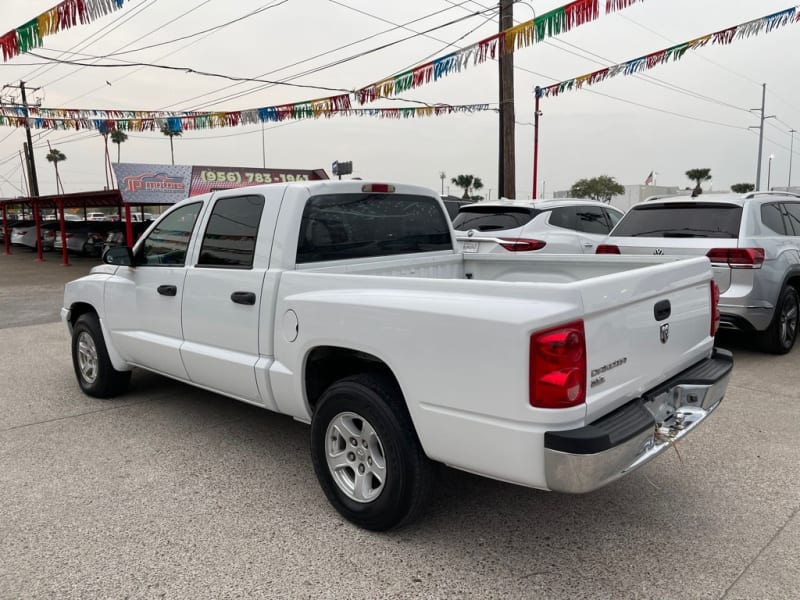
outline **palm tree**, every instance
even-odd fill
[[[483,184],[480,178],[472,175],[466,175],[462,174],[451,179],[451,183],[464,190],[463,199],[470,199],[472,195],[472,190],[479,190],[483,188]]]
[[[117,162],[120,163],[120,150],[121,144],[128,140],[128,135],[122,131],[115,129],[111,133],[111,141],[118,146],[118,155]]]
[[[696,169],[690,169],[685,173],[688,178],[696,183],[693,193],[693,197],[702,194],[701,183],[712,179],[711,174],[711,168],[698,168]]]
[[[169,122],[162,124],[161,131],[163,135],[169,136],[170,140],[171,156],[173,166],[174,164],[174,156],[173,137],[177,136],[180,137],[183,133],[179,130],[175,129],[170,126]]]
[[[48,161],[53,163],[56,177],[57,193],[64,193],[63,186],[61,183],[60,177],[58,169],[58,163],[66,160],[66,155],[59,150],[54,148],[50,148],[50,152],[45,156]]]

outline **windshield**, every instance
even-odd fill
[[[610,234],[616,237],[683,237],[706,238],[738,238],[742,208],[735,205],[709,202],[707,203],[674,203],[636,207],[628,212]]]
[[[461,208],[453,223],[454,229],[464,231],[475,229],[479,231],[495,231],[513,229],[523,226],[533,219],[540,211],[532,208],[522,207],[480,206]]]

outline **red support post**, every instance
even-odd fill
[[[131,214],[130,203],[125,203],[125,216],[126,222],[125,226],[126,232],[126,243],[129,248],[133,248],[133,232]]]
[[[64,203],[62,199],[58,199],[58,203],[59,213],[60,229],[62,244],[62,266],[69,266],[68,252],[67,243],[65,223],[65,214]]]
[[[5,203],[2,206],[2,211],[3,229],[4,237],[5,255],[10,255],[10,233],[8,227],[7,211],[7,207]]]
[[[43,256],[41,234],[41,217],[39,208],[39,204],[37,200],[33,200],[33,208],[36,232],[36,239],[37,257],[34,261],[40,262],[44,262],[45,260]]]
[[[538,140],[539,128],[539,118],[541,113],[539,109],[541,88],[536,85],[535,92],[534,132],[533,165],[533,178],[532,183],[533,187],[532,192],[532,199],[537,199],[538,175],[538,148],[539,144]]]

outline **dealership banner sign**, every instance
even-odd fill
[[[173,204],[189,197],[209,192],[261,184],[311,180],[328,179],[324,170],[298,170],[178,165],[131,163],[113,163],[113,167],[116,180],[124,202],[132,204]]]

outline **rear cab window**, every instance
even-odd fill
[[[449,250],[453,249],[449,221],[438,200],[432,197],[401,194],[354,193],[350,194],[332,194],[313,196],[307,200],[301,221],[296,259],[296,264],[325,261]]]
[[[664,204],[648,204],[635,207],[625,214],[611,234],[615,237],[655,237],[722,238],[734,239],[739,237],[742,207],[734,204],[707,202],[695,203],[683,202]]]
[[[481,206],[473,206],[471,207],[462,207],[453,222],[454,229],[461,231],[477,230],[482,232],[499,231],[519,228],[525,225],[541,212],[533,208],[521,207]]]

